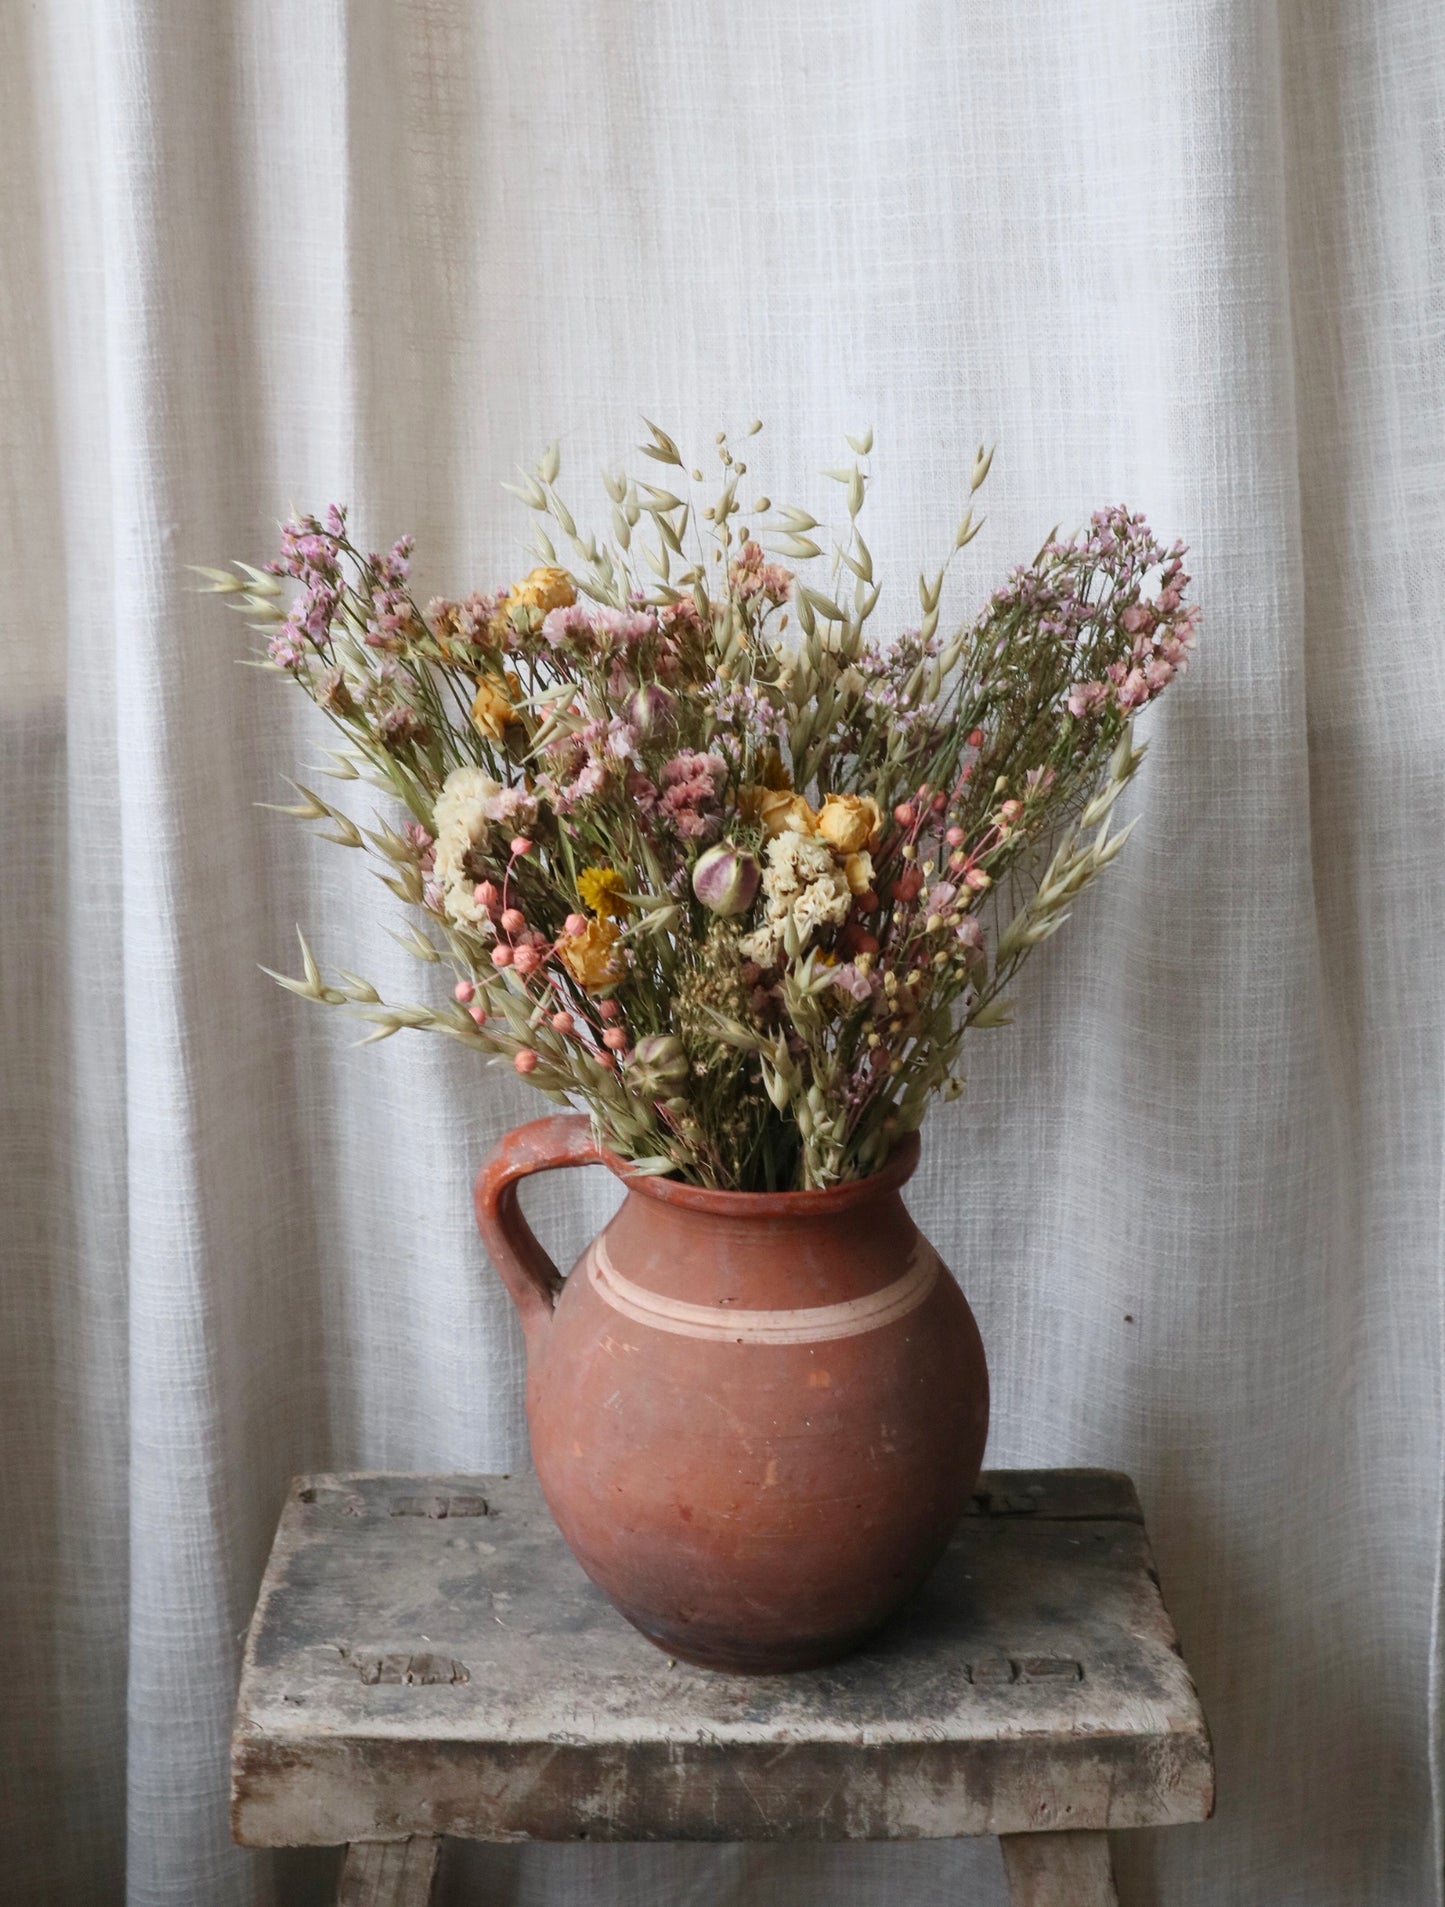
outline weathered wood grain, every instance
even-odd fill
[[[988,1474],[945,1559],[908,1609],[869,1646],[837,1667],[783,1677],[724,1676],[671,1663],[623,1622],[582,1574],[558,1536],[530,1478],[326,1476],[298,1480],[288,1500],[248,1641],[233,1749],[233,1825],[238,1840],[264,1846],[452,1835],[480,1839],[698,1840],[908,1838],[1161,1825],[1205,1818],[1213,1805],[1213,1765],[1204,1719],[1160,1596],[1137,1500],[1128,1479],[1099,1471]]]
[[[1000,1842],[1012,1907],[1119,1907],[1106,1833],[1101,1832],[1064,1831],[1042,1835],[1003,1836]]]
[[[440,1841],[434,1838],[417,1838],[387,1843],[354,1843],[348,1848],[338,1886],[335,1907],[429,1907],[439,1860]]]

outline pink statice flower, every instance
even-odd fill
[[[625,777],[625,787],[629,799],[644,818],[652,818],[658,811],[660,800],[659,791],[649,775],[642,768],[632,767]]]
[[[606,752],[619,761],[629,761],[635,756],[639,743],[639,735],[635,725],[620,717],[613,717],[608,723],[606,739]]]
[[[867,975],[861,972],[855,963],[847,962],[833,969],[830,976],[831,986],[856,1003],[865,1003],[872,997],[873,983]]]
[[[426,725],[415,708],[402,704],[385,710],[381,715],[378,727],[381,743],[390,751],[398,751],[426,738]]]
[[[600,643],[631,653],[656,631],[656,621],[651,611],[632,608],[622,610],[603,608],[597,612],[596,625]]]
[[[1065,700],[1068,713],[1078,719],[1084,719],[1097,712],[1108,704],[1111,696],[1111,687],[1108,682],[1095,681],[1074,684]]]
[[[288,621],[282,625],[270,638],[267,645],[268,656],[272,663],[281,668],[292,672],[299,671],[305,659],[305,651],[300,632],[293,623]]]
[[[595,632],[592,618],[584,605],[575,603],[567,607],[551,609],[543,619],[541,631],[543,639],[555,653],[569,649],[579,652],[589,649],[595,641]]]
[[[435,857],[435,839],[421,823],[409,821],[404,824],[403,833],[416,858],[419,869],[424,873],[430,873],[434,867]]]
[[[504,786],[484,797],[480,804],[483,814],[488,821],[512,833],[522,832],[535,824],[538,813],[538,802],[534,795],[520,786]]]
[[[744,602],[760,597],[776,607],[790,599],[794,577],[783,565],[766,562],[763,550],[755,541],[749,539],[729,566],[729,581],[735,595]]]
[[[700,638],[704,632],[703,620],[691,595],[680,597],[677,602],[665,605],[658,612],[660,625],[664,631],[681,637],[690,636]]]
[[[685,750],[667,762],[662,771],[661,810],[681,838],[703,842],[713,840],[722,827],[718,804],[727,778],[727,764],[720,755]]]

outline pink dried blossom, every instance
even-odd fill
[[[657,813],[660,799],[658,789],[646,772],[634,767],[626,774],[625,783],[626,793],[644,819],[650,818]]]
[[[566,648],[581,650],[591,646],[596,638],[592,620],[586,608],[581,603],[549,611],[543,620],[541,632],[544,640],[553,651],[560,651]]]
[[[1129,671],[1117,689],[1117,700],[1120,708],[1128,710],[1141,706],[1149,699],[1150,689],[1142,670],[1136,668]]]
[[[1107,682],[1096,681],[1076,684],[1070,690],[1066,699],[1068,713],[1078,719],[1083,719],[1107,705],[1110,698],[1110,686]]]
[[[868,1000],[872,993],[872,984],[867,976],[860,972],[856,964],[849,962],[839,966],[832,971],[831,983],[834,988],[856,1002],[862,1003]]]
[[[289,622],[282,625],[270,639],[267,646],[270,660],[281,668],[292,671],[299,670],[305,660],[305,651],[299,630]]]
[[[668,761],[662,771],[663,791],[661,801],[662,811],[682,839],[702,841],[712,840],[722,830],[718,803],[727,778],[727,765],[722,757],[712,753],[682,752]]]

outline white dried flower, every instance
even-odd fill
[[[473,870],[472,856],[486,848],[490,825],[490,811],[503,791],[501,784],[477,766],[463,766],[451,771],[438,794],[434,809],[435,877],[441,886],[445,912],[460,924],[475,926],[487,919],[487,910],[477,904],[473,893],[479,877]]]
[[[740,943],[743,956],[765,966],[774,966],[791,937],[801,950],[815,933],[828,926],[841,924],[848,914],[852,896],[846,876],[823,839],[789,830],[778,835],[769,843],[762,885],[766,903],[764,924]],[[791,922],[793,935],[787,933]]]

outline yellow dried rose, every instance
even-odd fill
[[[510,590],[507,607],[526,606],[545,616],[550,610],[574,606],[577,599],[568,571],[556,566],[538,566]]]
[[[817,819],[817,831],[839,855],[857,854],[865,849],[881,823],[881,811],[877,802],[869,796],[831,794],[826,796]]]
[[[473,723],[482,735],[493,741],[501,741],[508,726],[519,719],[511,697],[521,688],[518,678],[509,673],[506,686],[494,675],[487,673],[478,677],[478,686],[470,712]]]
[[[770,839],[788,832],[810,835],[816,832],[818,816],[805,797],[790,790],[764,790],[758,799],[758,815],[765,832]]]
[[[627,911],[627,902],[621,898],[626,886],[623,876],[616,870],[609,867],[588,867],[578,876],[578,892],[584,906],[595,915],[623,918]]]
[[[843,871],[851,893],[856,896],[869,891],[872,886],[874,871],[871,854],[866,849],[845,855],[843,862]]]
[[[618,929],[609,918],[590,919],[581,934],[564,934],[557,944],[557,956],[574,980],[587,992],[599,992],[623,979],[627,971],[626,956],[620,942]]]

